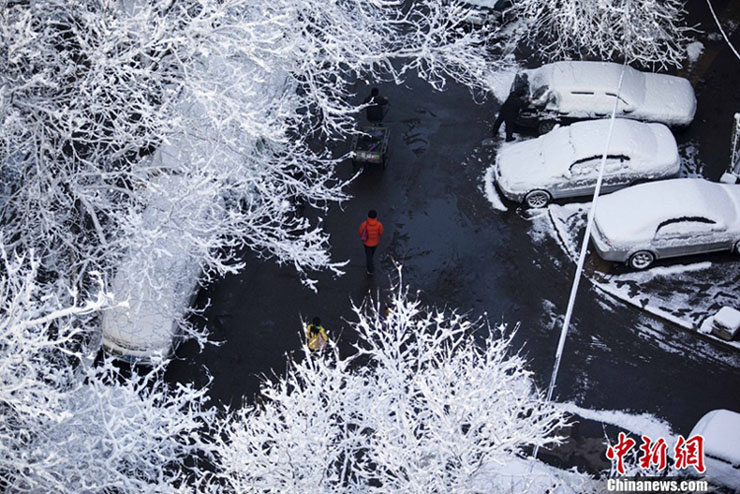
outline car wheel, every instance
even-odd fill
[[[553,130],[556,124],[557,123],[551,120],[547,120],[539,122],[537,129],[539,135],[542,135],[547,133]]]
[[[647,268],[653,263],[655,259],[655,255],[648,251],[638,251],[630,256],[629,260],[629,264],[633,269],[642,270]]]
[[[739,240],[734,244],[733,251],[736,254],[740,254],[740,240]]]
[[[547,191],[541,190],[535,190],[528,193],[525,197],[524,201],[526,205],[530,208],[542,208],[546,206],[550,201],[550,195]]]

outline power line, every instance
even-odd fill
[[[730,41],[724,30],[721,25],[716,15],[710,0],[706,0],[709,7],[711,13],[718,28],[724,39],[732,51],[739,60],[740,58],[740,54],[734,47]]]
[[[620,75],[614,106],[610,118],[610,123],[604,151],[602,155],[598,176],[592,200],[592,205],[588,213],[586,228],[571,289],[567,308],[556,352],[555,359],[546,397],[546,401],[551,401],[555,386],[565,343],[581,278],[587,250],[588,243],[599,196],[602,184],[604,171],[612,135],[623,84],[624,75],[626,71],[627,64],[626,57]],[[538,455],[539,446],[535,446],[533,453],[534,458]]]

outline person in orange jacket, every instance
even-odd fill
[[[374,273],[373,257],[376,248],[379,243],[380,237],[385,231],[381,222],[377,220],[377,212],[371,209],[368,213],[368,219],[362,222],[359,228],[359,235],[364,245],[366,257],[366,267],[368,275],[373,275]]]

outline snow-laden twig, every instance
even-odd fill
[[[41,281],[38,260],[13,258],[0,248],[0,347],[2,351],[0,362],[0,486],[9,492],[95,493],[110,489],[119,492],[176,492],[196,486],[207,479],[197,464],[189,469],[184,468],[185,459],[210,458],[206,433],[215,413],[205,410],[205,391],[186,384],[171,390],[161,379],[163,367],[157,367],[122,377],[109,359],[94,367],[87,366],[97,330],[93,313],[109,304],[109,298],[99,286],[97,295],[88,300],[74,296],[75,305],[63,306],[54,294],[59,288]]]
[[[570,59],[574,57],[596,57],[606,60],[625,60],[629,63],[636,63],[664,68],[681,65],[684,59],[691,29],[684,24],[685,13],[683,0],[514,0],[513,13],[529,20],[529,29],[526,34],[530,44],[536,45],[538,52],[551,59]]]
[[[477,492],[483,485],[488,492],[502,492],[510,479],[500,474],[532,445],[551,446],[560,443],[558,432],[566,424],[560,409],[546,402],[534,386],[523,358],[511,349],[513,332],[469,320],[457,312],[428,309],[399,283],[383,302],[369,300],[354,309],[357,320],[350,324],[358,336],[357,354],[345,359],[334,350],[322,355],[306,353],[300,361],[293,361],[285,375],[262,386],[263,403],[238,411],[223,432],[219,456],[230,491],[258,490],[272,492]],[[548,488],[557,488],[564,481],[548,476]],[[576,477],[585,484],[570,492],[589,492],[585,477]],[[542,484],[537,485],[516,492],[542,492]]]

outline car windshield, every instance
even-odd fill
[[[568,128],[564,127],[551,132],[539,138],[542,142],[541,149],[546,150],[543,156],[549,168],[555,172],[561,173],[568,170],[574,159],[574,149],[571,142]]]
[[[549,90],[549,86],[545,85],[540,85],[533,90],[531,95],[531,99],[535,102],[540,102],[544,103],[543,97],[544,98]],[[542,99],[543,101],[538,101]]]

